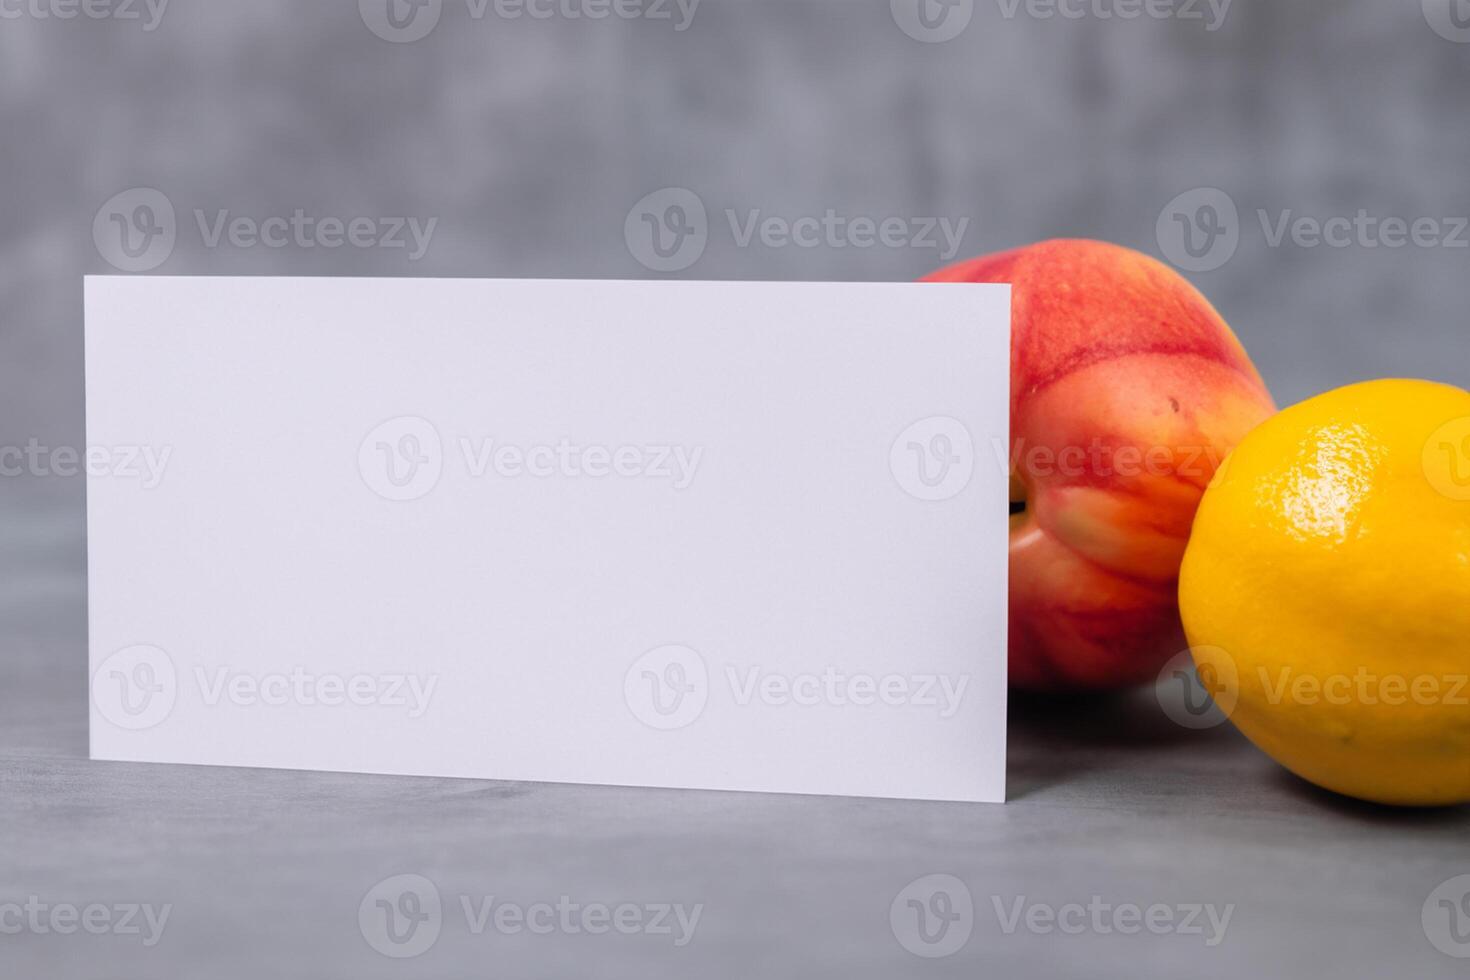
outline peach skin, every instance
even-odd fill
[[[1202,492],[1233,447],[1276,408],[1266,387],[1235,335],[1206,299],[1184,277],[1146,255],[1108,243],[1057,239],[952,265],[924,278],[932,282],[1010,283],[1013,288],[1011,391],[1010,673],[1012,687],[1033,690],[1100,690],[1130,687],[1152,679],[1170,657],[1186,647],[1177,602],[1179,569]]]

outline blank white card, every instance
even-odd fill
[[[975,801],[1004,799],[1009,295],[1007,286],[362,279],[90,277],[86,283],[86,376],[92,757],[99,759],[646,786]]]

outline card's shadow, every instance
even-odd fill
[[[1066,784],[1088,771],[1117,764],[1119,749],[1133,755],[1175,752],[1185,743],[1206,753],[1238,744],[1243,738],[1228,725],[1206,730],[1190,730],[1175,723],[1164,713],[1149,689],[1115,694],[1078,696],[1011,693],[1009,706],[1008,767],[1008,797],[1014,801],[1048,788]]]

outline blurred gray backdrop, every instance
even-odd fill
[[[709,247],[681,277],[778,279],[911,279],[941,263],[938,248],[741,245],[726,218],[822,216],[967,220],[960,258],[1052,236],[1104,237],[1163,257],[1156,222],[1175,196],[1201,186],[1224,190],[1240,208],[1239,251],[1220,268],[1191,276],[1235,326],[1283,403],[1365,376],[1410,375],[1470,384],[1470,232],[1454,247],[1271,244],[1257,215],[1421,219],[1470,215],[1470,45],[1439,36],[1419,0],[1233,0],[1218,25],[1206,0],[1188,17],[1109,19],[1106,0],[1072,0],[1048,18],[1046,3],[974,0],[971,20],[953,39],[931,44],[905,35],[887,0],[701,0],[687,22],[672,0],[669,19],[506,18],[472,0],[446,0],[433,31],[411,44],[381,40],[355,0],[171,0],[158,19],[138,0],[137,19],[35,16],[50,0],[6,0],[0,44],[0,441],[81,441],[81,275],[114,271],[91,234],[99,207],[128,188],[157,188],[177,208],[177,243],[157,274],[653,277],[625,244],[624,219],[642,196],[666,186],[691,189],[709,208]],[[210,246],[199,218],[290,216],[299,208],[309,217],[438,219],[425,255],[413,262],[409,248]],[[76,500],[76,486],[46,490]]]
[[[402,30],[388,20],[389,0],[86,0],[0,0],[0,448],[83,446],[82,275],[142,267],[154,274],[376,275],[910,280],[942,264],[948,246],[930,222],[962,230],[958,258],[1059,235],[1107,238],[1180,263],[1241,335],[1282,405],[1352,380],[1398,374],[1470,385],[1470,231],[1470,14],[1459,0],[1150,0],[1170,16],[1123,16],[1142,0],[929,0],[930,27],[916,17],[920,0],[698,0],[629,0],[644,16],[568,17],[600,0],[543,0],[517,18],[515,0],[390,0]],[[11,640],[78,684],[82,675],[83,479],[26,472],[0,478],[4,605],[23,620],[38,602],[67,602],[66,652],[39,653],[21,636]],[[695,195],[708,214],[703,254],[676,273],[653,272],[629,235],[630,215],[648,194],[662,218],[670,187]],[[901,220],[908,233],[868,248],[847,232],[808,248],[751,230],[751,221],[827,218]],[[370,220],[372,244],[327,247],[311,232],[253,240],[249,231],[299,214],[308,222]],[[1374,224],[1325,245],[1281,225],[1359,218],[1428,223],[1417,240],[1391,247]],[[174,211],[173,232],[131,264],[118,236],[158,227],[136,208],[161,194]],[[432,230],[422,252],[394,218]]]

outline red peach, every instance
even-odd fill
[[[1171,656],[1186,647],[1177,606],[1177,577],[1196,509],[1204,489],[1229,452],[1252,428],[1276,411],[1272,398],[1237,338],[1208,301],[1184,277],[1146,255],[1100,241],[1058,240],[958,263],[927,276],[924,281],[1010,283],[1014,289],[1011,362],[1012,517],[1010,537],[1010,672],[1012,687],[1037,690],[1096,690],[1129,687],[1153,678]]]

